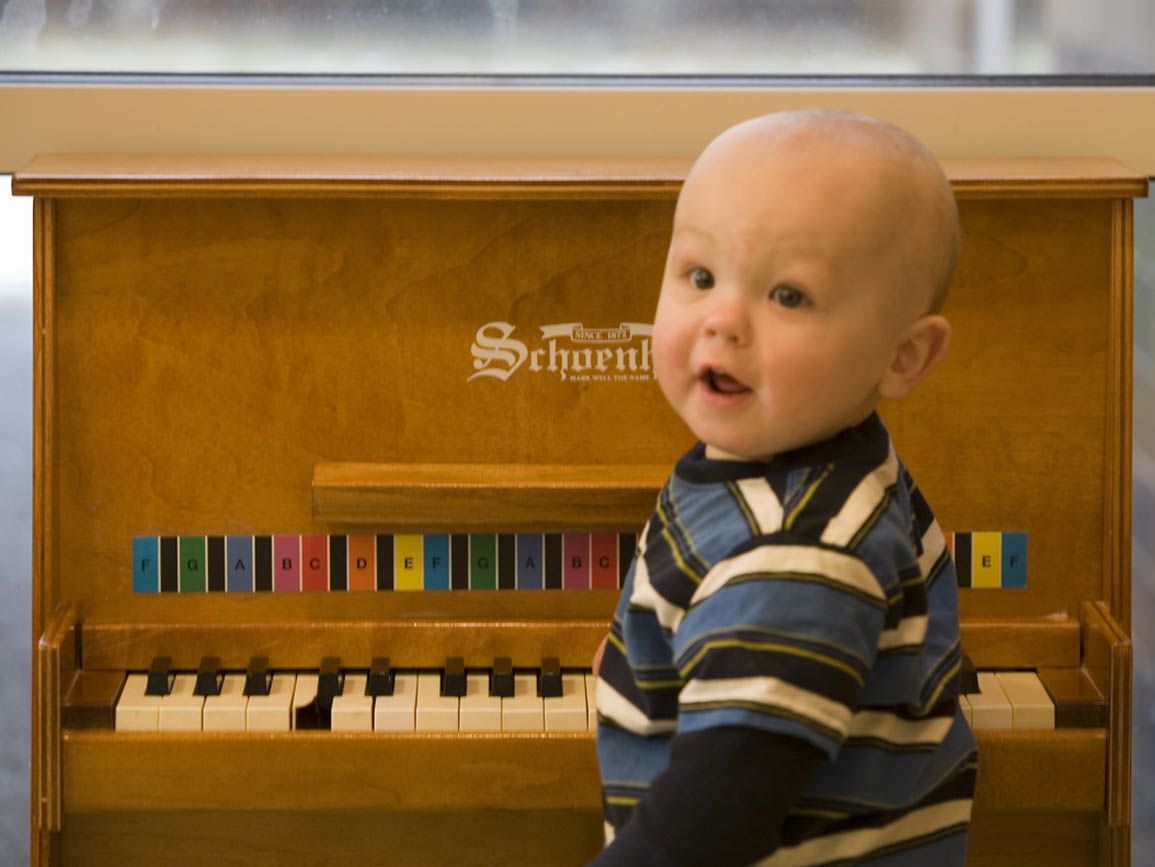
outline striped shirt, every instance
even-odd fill
[[[608,838],[624,825],[654,777],[667,767],[673,737],[720,727],[747,727],[803,740],[827,756],[786,818],[779,846],[758,865],[963,865],[976,763],[975,743],[958,707],[959,649],[956,576],[943,535],[926,502],[897,457],[882,422],[874,416],[825,442],[757,463],[708,460],[700,443],[682,458],[659,495],[614,615],[597,687],[598,745]]]

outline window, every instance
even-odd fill
[[[1022,76],[1151,74],[1155,68],[1145,35],[1155,32],[1155,8],[1143,0],[1018,0],[734,0],[653,2],[645,0],[351,0],[344,2],[237,0],[8,0],[0,3],[0,71],[65,73],[366,75],[373,76],[872,76],[975,75]]]
[[[834,105],[878,114],[917,132],[939,155],[1113,155],[1155,176],[1155,2],[1138,0],[710,0],[319,0],[0,0],[0,116],[8,120],[0,140],[0,172],[17,170],[39,152],[185,153],[189,152],[574,154],[587,153],[690,155],[724,126],[758,113],[802,105]],[[1143,534],[1155,515],[1155,203],[1136,207],[1134,591],[1136,720],[1134,768],[1150,767],[1155,736],[1155,632],[1155,541]],[[16,510],[0,523],[14,531],[11,549],[25,554],[0,568],[0,587],[27,600],[31,421],[30,202],[7,197],[7,179],[0,177],[0,376],[12,415],[0,417],[0,500]],[[0,849],[27,858],[27,684],[12,677],[0,682],[9,749],[0,752]],[[1136,859],[1155,842],[1155,789],[1138,773],[1134,778],[1133,824]],[[28,602],[16,602],[14,628],[0,627],[15,669],[29,670]]]

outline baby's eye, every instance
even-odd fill
[[[808,301],[804,293],[792,286],[785,284],[780,284],[772,289],[770,295],[771,300],[783,307],[790,308],[797,308],[805,305]]]
[[[713,274],[705,268],[697,267],[692,270],[690,274],[690,279],[695,288],[702,290],[713,288],[715,283]]]

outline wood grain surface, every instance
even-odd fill
[[[320,653],[360,658],[379,650],[434,666],[455,646],[480,665],[503,649],[529,662],[546,651],[583,666],[606,626],[617,595],[611,591],[387,593],[133,594],[131,547],[133,536],[337,533],[456,527],[638,530],[663,472],[692,442],[652,381],[648,338],[683,161],[523,161],[44,156],[14,180],[18,192],[36,195],[33,619],[33,856],[35,864],[351,863],[461,864],[582,863],[601,839],[591,738],[215,737],[199,740],[62,730],[60,704],[75,664],[106,670],[135,667],[161,649],[190,662],[207,653],[242,661],[259,650],[307,667]],[[1127,865],[1130,742],[1129,529],[1131,195],[1144,195],[1147,180],[1105,160],[951,162],[966,238],[947,309],[956,337],[944,365],[906,402],[881,408],[899,451],[946,530],[1025,531],[1029,542],[1026,589],[962,591],[963,642],[978,665],[1081,669],[1110,703],[1106,729],[983,735],[971,865]]]

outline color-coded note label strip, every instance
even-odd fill
[[[989,589],[1025,588],[1027,581],[1027,534],[1020,532],[985,531],[981,532],[954,532],[945,534],[948,546],[954,559],[960,588]]]
[[[134,592],[202,593],[478,590],[579,590],[620,589],[636,551],[636,534],[557,534],[418,534],[199,536],[145,536],[132,539]]]
[[[636,534],[418,534],[194,536],[150,536],[133,538],[133,588],[135,592],[205,593],[373,591],[619,589],[624,582],[636,548]],[[1024,532],[946,532],[961,588],[979,589],[1026,588],[1027,575],[1027,538]]]

